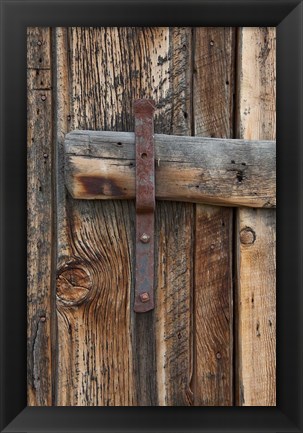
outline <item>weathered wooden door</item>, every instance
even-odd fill
[[[124,28],[28,28],[28,380],[28,405],[186,405],[275,405],[275,209],[234,208],[187,203],[158,201],[156,211],[155,310],[144,314],[134,314],[132,306],[134,287],[134,201],[73,200],[65,188],[63,170],[63,141],[66,133],[75,129],[134,131],[132,104],[135,99],[147,97],[156,100],[155,132],[165,134],[256,139],[275,139],[275,28]],[[230,161],[234,166],[235,182],[245,182],[245,168],[240,161]]]

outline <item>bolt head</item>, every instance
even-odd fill
[[[142,293],[139,295],[141,302],[146,303],[144,302],[148,302],[150,298],[149,293],[145,292],[143,293]]]
[[[150,240],[150,236],[148,235],[149,234],[143,233],[140,238],[140,241],[143,243],[148,243]]]

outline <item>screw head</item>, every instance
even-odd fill
[[[146,303],[144,302],[148,302],[150,298],[149,293],[145,292],[144,292],[139,295],[141,302]]]
[[[150,236],[148,235],[149,234],[143,233],[140,238],[140,241],[143,243],[148,243],[150,240]]]
[[[42,95],[41,98],[42,101],[45,101],[46,100],[46,96],[44,95]]]

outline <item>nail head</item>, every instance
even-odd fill
[[[149,294],[147,292],[143,292],[145,293],[141,293],[140,296],[139,294],[141,302],[146,303],[144,302],[148,302],[150,298]]]
[[[143,233],[140,238],[140,241],[143,243],[148,243],[150,240],[150,236],[148,235],[149,234]]]

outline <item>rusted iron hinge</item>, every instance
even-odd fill
[[[155,108],[153,100],[141,99],[134,102],[135,126],[136,162],[136,258],[135,281],[135,294],[134,311],[138,313],[146,312],[154,308],[154,241],[155,197],[155,161],[153,116]]]
[[[276,207],[276,170],[275,166],[276,146],[275,141],[249,141],[200,137],[187,137],[160,135],[153,134],[155,104],[152,100],[142,99],[134,101],[135,136],[123,132],[93,131],[73,131],[65,137],[65,175],[66,185],[73,198],[84,199],[136,199],[136,255],[135,278],[134,311],[140,313],[154,309],[154,255],[155,193],[158,199],[206,203],[216,205],[258,207]],[[136,180],[132,169],[125,170],[125,165],[134,166],[134,157],[129,148],[135,143]],[[161,166],[155,167],[155,152],[158,161],[163,161]],[[179,170],[183,171],[179,179],[175,180]],[[157,192],[155,186],[155,174],[157,170]]]

